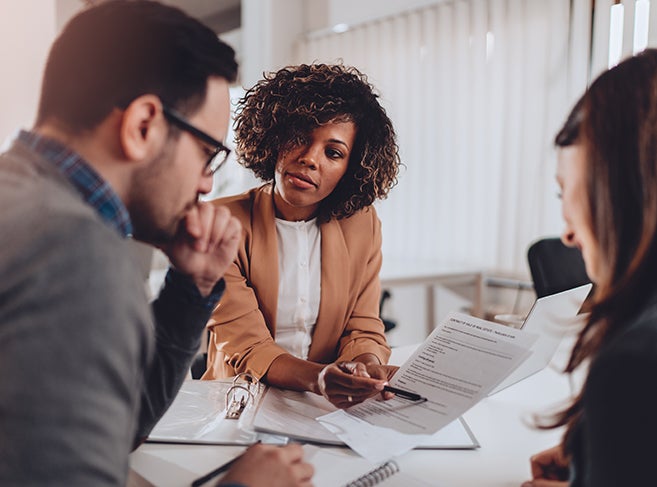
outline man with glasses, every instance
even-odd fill
[[[226,209],[199,202],[198,196],[211,191],[213,175],[224,162],[229,152],[222,142],[229,123],[228,85],[235,80],[237,68],[233,51],[204,26],[178,10],[152,2],[119,0],[100,3],[72,19],[53,45],[46,65],[35,128],[21,132],[11,148],[0,158],[0,485],[126,485],[129,451],[143,439],[172,402],[198,349],[203,328],[225,287],[222,276],[235,257],[242,228]],[[299,446],[281,448],[258,446],[249,450],[221,482],[248,485],[309,485],[312,467],[303,462]],[[128,248],[131,237],[158,246],[166,253],[172,263],[159,297],[149,306],[139,271]]]
[[[173,109],[163,105],[162,110],[164,115],[169,121],[183,130],[187,131],[191,134],[199,139],[206,147],[206,152],[208,157],[205,168],[208,175],[212,175],[218,171],[226,162],[231,151],[222,142],[215,139],[205,132],[190,124],[183,116]]]

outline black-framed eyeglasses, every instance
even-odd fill
[[[163,105],[163,114],[170,122],[179,128],[189,133],[206,145],[209,152],[209,157],[206,163],[205,170],[205,174],[209,176],[217,172],[224,164],[228,158],[231,150],[218,140],[188,122],[185,117],[175,110]]]

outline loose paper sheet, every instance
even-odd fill
[[[252,425],[257,431],[263,431],[276,434],[284,434],[296,440],[335,445],[344,445],[343,441],[321,424],[314,419],[337,410],[338,409],[323,397],[312,393],[269,388],[261,402]],[[427,440],[419,444],[418,448],[472,449],[479,446],[476,440],[463,421],[456,420],[432,435],[427,435]]]
[[[460,416],[483,398],[524,360],[530,355],[530,347],[536,339],[536,335],[458,313],[452,313],[443,321],[407,361],[401,367],[390,382],[392,386],[411,391],[426,397],[427,401],[419,404],[399,397],[386,401],[369,400],[346,410],[341,410],[319,417],[319,421],[353,449],[372,462],[380,462],[402,454],[425,441],[427,436],[434,433]]]

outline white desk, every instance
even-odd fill
[[[568,379],[549,368],[542,371],[484,400],[463,415],[482,446],[477,450],[414,450],[398,459],[402,470],[432,485],[448,487],[517,487],[525,480],[530,478],[529,455],[556,444],[560,438],[561,431],[539,431],[527,425],[533,413],[547,412],[549,406],[567,398],[569,394]],[[214,469],[243,448],[220,446],[151,444],[146,443],[131,455],[131,463],[144,477],[158,486],[188,486],[193,479]],[[393,350],[392,363],[402,363],[414,347],[403,347]],[[560,364],[564,357],[562,353],[558,357]]]
[[[565,397],[568,389],[564,377],[558,377],[554,371],[547,369],[481,402],[464,415],[467,422],[481,445],[480,449],[471,451],[446,451],[415,450],[399,459],[401,469],[427,482],[438,482],[442,485],[452,487],[519,487],[523,481],[531,478],[529,462],[530,455],[557,444],[560,439],[561,431],[539,431],[523,423],[531,420],[531,414],[548,411],[546,405],[553,404],[556,397]]]

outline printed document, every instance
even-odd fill
[[[322,396],[311,393],[277,389],[269,387],[261,402],[254,419],[252,427],[260,433],[265,432],[276,435],[285,435],[293,439],[301,441],[332,445],[344,445],[345,443],[318,422],[315,418],[339,410]],[[463,419],[459,418],[432,435],[428,435],[427,441],[417,445],[418,448],[440,449],[470,449],[479,447],[478,442]]]
[[[428,400],[421,403],[398,397],[385,401],[372,399],[348,409],[336,411],[318,418],[320,422],[354,450],[371,461],[378,462],[403,454],[426,440],[427,435],[431,435],[460,416],[483,398],[531,354],[530,349],[537,336],[533,334],[459,313],[452,313],[442,322],[408,360],[401,367],[390,382],[392,386],[419,394]]]

